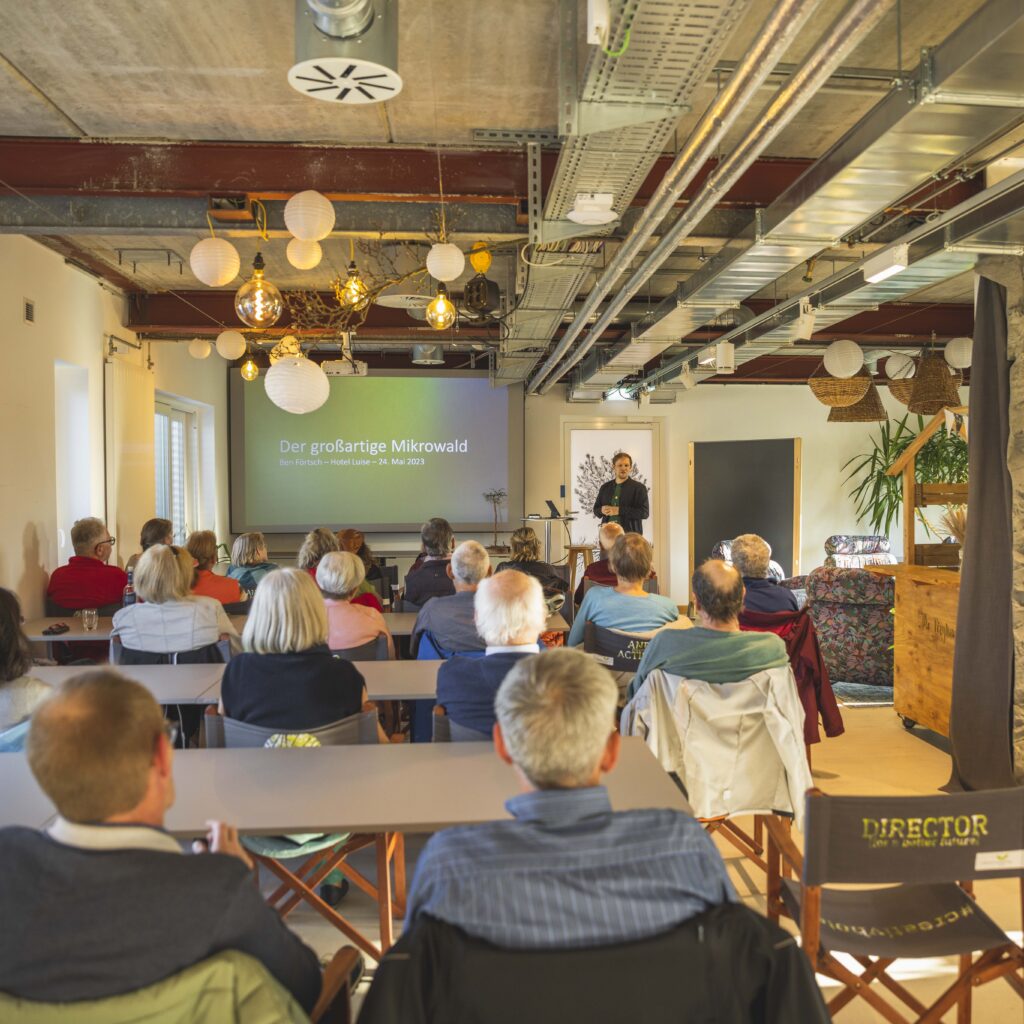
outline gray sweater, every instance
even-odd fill
[[[240,859],[220,854],[187,855],[143,849],[94,850],[65,845],[36,830],[13,827],[0,830],[0,901],[4,923],[0,931],[0,991],[31,1000],[65,1002],[104,998],[148,986],[222,950],[235,949],[257,958],[308,1012],[320,994],[321,976],[317,958],[265,903]]]

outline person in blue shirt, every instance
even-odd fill
[[[437,675],[437,703],[444,708],[450,721],[470,729],[490,735],[495,721],[494,702],[495,696],[507,673],[519,660],[540,650],[539,639],[547,624],[547,612],[541,585],[536,578],[515,570],[504,570],[480,581],[474,596],[475,627],[486,645],[484,658],[455,655],[443,663]]]
[[[591,586],[587,591],[580,609],[575,618],[567,642],[568,647],[583,644],[586,621],[593,622],[596,626],[632,633],[645,633],[652,632],[679,619],[678,606],[668,597],[646,593],[643,583],[649,578],[653,562],[653,548],[639,533],[625,533],[616,540],[608,555],[609,565],[618,580],[615,587]],[[690,622],[684,619],[685,627]]]
[[[799,604],[793,591],[781,586],[773,579],[769,578],[769,568],[771,556],[771,548],[765,540],[756,534],[745,534],[737,537],[731,542],[731,561],[741,575],[745,589],[743,608],[748,611],[769,613],[784,611],[795,612],[799,610]]]
[[[445,830],[432,836],[420,857],[408,897],[407,927],[413,928],[424,913],[506,949],[589,947],[639,940],[665,931],[715,905],[737,899],[720,854],[697,820],[679,811],[664,809],[613,811],[600,776],[615,769],[622,741],[613,721],[619,692],[609,672],[585,655],[570,649],[558,649],[517,661],[498,690],[493,738],[497,756],[514,767],[523,791],[505,803],[512,819]]]

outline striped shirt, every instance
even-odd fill
[[[428,914],[464,929],[469,934],[507,948],[555,948],[596,946],[641,939],[663,932],[714,905],[736,898],[721,858],[708,835],[692,817],[668,809],[613,812],[604,786],[586,788],[529,792],[510,799],[505,806],[516,820],[447,829],[433,836],[420,856],[408,901],[407,926],[413,926],[418,914]]]

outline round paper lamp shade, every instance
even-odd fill
[[[190,266],[195,276],[203,283],[211,287],[221,287],[227,285],[237,277],[240,267],[240,257],[234,246],[225,239],[210,237],[200,241],[191,250],[189,258]]]
[[[276,362],[265,375],[264,384],[267,395],[274,404],[283,410],[295,414],[305,414],[320,408],[327,400],[330,390],[329,380],[319,365],[302,356],[290,356]]]
[[[216,348],[219,355],[226,360],[233,361],[241,357],[245,352],[247,347],[245,338],[240,332],[232,330],[225,330],[216,338]]]
[[[963,369],[971,366],[973,343],[972,338],[960,337],[949,341],[945,347],[944,352],[946,362],[951,366],[958,369]]]
[[[889,380],[904,380],[912,378],[916,371],[916,365],[913,358],[904,354],[897,353],[889,357],[884,364],[885,374]]]
[[[322,260],[322,249],[318,241],[294,238],[287,244],[286,255],[290,264],[298,269],[307,270],[315,268]]]
[[[189,355],[196,359],[206,359],[211,354],[211,346],[209,342],[203,339],[195,338],[189,344],[188,349]]]
[[[851,340],[840,340],[831,344],[825,352],[824,357],[824,365],[827,372],[834,377],[847,378],[854,376],[861,368],[864,362],[863,351],[857,343]]]
[[[465,267],[465,255],[457,246],[451,243],[437,243],[432,246],[427,256],[426,263],[427,269],[433,278],[442,282],[449,283],[457,279],[462,273]]]
[[[306,241],[317,241],[328,236],[335,225],[335,212],[332,203],[322,194],[314,190],[307,190],[294,195],[287,201],[284,211],[284,218],[287,229],[298,239]]]

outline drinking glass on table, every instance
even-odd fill
[[[98,609],[92,608],[88,609],[82,609],[81,614],[83,629],[88,632],[95,631],[98,625]]]

